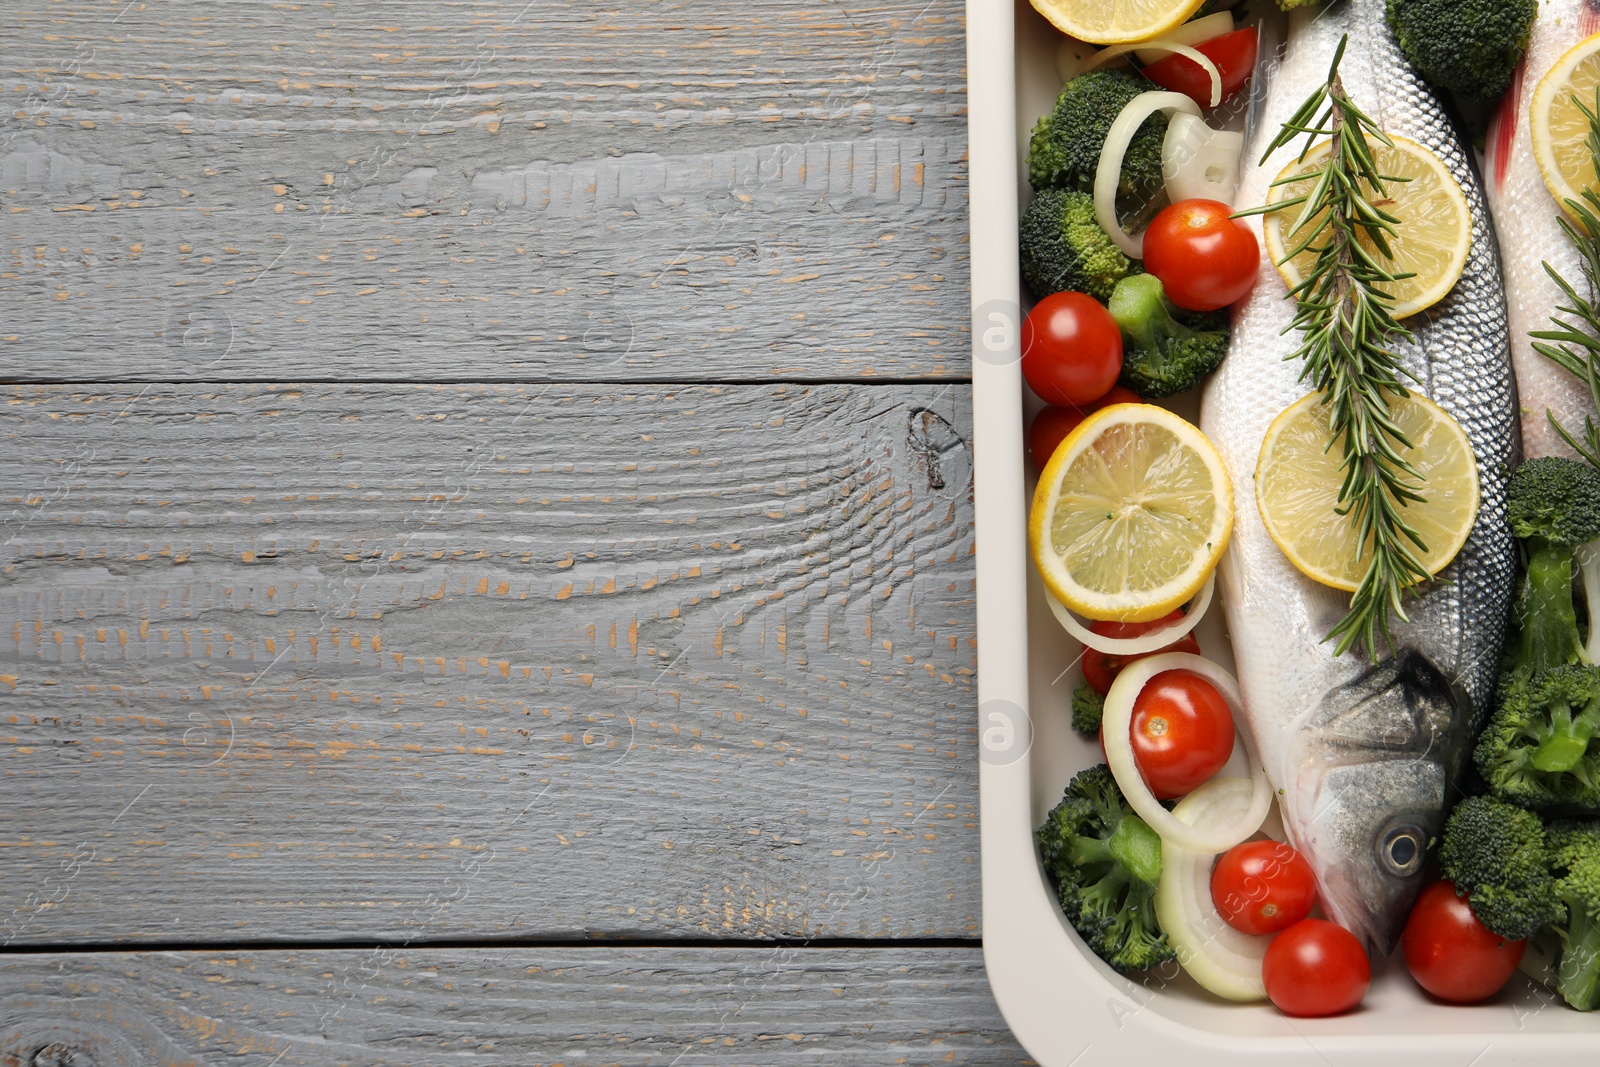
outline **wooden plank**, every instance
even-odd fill
[[[979,948],[872,948],[630,949],[588,946],[565,948],[54,954],[8,957],[0,975],[0,1064],[48,1067],[67,1064],[130,1067],[161,1064],[225,1062],[243,1067],[307,1067],[411,1065],[669,1064],[762,1063],[797,1056],[832,1065],[1030,1063],[1002,1022],[984,978]]]
[[[45,6],[9,3],[0,78],[7,106],[0,132],[0,345],[7,378],[29,380],[744,380],[964,376],[968,365],[963,40],[960,0],[920,3],[704,0],[598,7],[587,0],[483,0],[284,4],[65,0]]]
[[[11,943],[275,939],[624,936],[805,937],[975,937],[979,923],[969,389],[964,386],[491,386],[165,386],[94,391],[19,385],[0,409],[0,785],[0,941]]]

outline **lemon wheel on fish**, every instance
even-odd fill
[[[1161,618],[1196,595],[1217,565],[1231,534],[1234,513],[1231,486],[1220,455],[1198,428],[1168,410],[1143,403],[1110,406],[1090,416],[1063,441],[1042,473],[1034,497],[1029,526],[1030,544],[1036,566],[1049,591],[1066,607],[1090,619],[1145,622]]]
[[[1396,136],[1392,147],[1373,142],[1372,148],[1379,174],[1403,180],[1386,183],[1384,200],[1374,202],[1399,221],[1389,241],[1393,257],[1387,265],[1392,274],[1411,274],[1382,287],[1394,300],[1393,316],[1403,319],[1428,308],[1446,296],[1464,271],[1470,246],[1472,219],[1463,191],[1440,158],[1421,144]],[[1324,243],[1320,237],[1290,258],[1285,256],[1313,231],[1300,225],[1302,208],[1292,207],[1264,216],[1263,228],[1267,253],[1290,288],[1299,284],[1316,258],[1313,248]],[[1293,162],[1277,175],[1280,182],[1323,164],[1332,142],[1321,142],[1301,161]],[[1272,186],[1267,198],[1269,206],[1304,195],[1312,189],[1312,177]],[[1368,239],[1359,235],[1357,240],[1370,249]]]
[[[1588,142],[1590,123],[1580,104],[1594,112],[1600,99],[1600,33],[1582,40],[1561,56],[1538,83],[1530,103],[1530,135],[1534,156],[1544,181],[1559,205],[1568,199],[1579,200],[1586,187],[1600,191]]]
[[[1258,509],[1269,534],[1296,568],[1314,580],[1341,590],[1354,591],[1371,563],[1371,544],[1358,545],[1348,516],[1335,513],[1342,480],[1342,445],[1330,446],[1329,412],[1319,393],[1310,393],[1280,413],[1267,430],[1261,449],[1255,477]],[[1444,568],[1458,553],[1470,534],[1479,505],[1479,481],[1471,443],[1460,423],[1428,399],[1413,394],[1407,398],[1390,397],[1390,411],[1401,433],[1412,445],[1401,453],[1423,477],[1425,501],[1401,508],[1402,519],[1418,531],[1427,549],[1417,551],[1421,562],[1431,575]]]

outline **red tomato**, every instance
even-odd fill
[[[1234,750],[1234,724],[1227,703],[1209,682],[1192,670],[1167,670],[1150,679],[1136,698],[1132,709],[1131,740],[1136,763],[1151,791],[1159,800],[1184,796],[1219,771]]]
[[[1047,406],[1036,414],[1028,430],[1028,450],[1030,459],[1036,469],[1042,471],[1058,446],[1088,414],[1113,404],[1143,402],[1140,397],[1124,386],[1114,386],[1102,399],[1083,408]]]
[[[1085,681],[1102,696],[1107,695],[1116,676],[1127,664],[1146,657],[1141,655],[1115,655],[1086,648],[1081,662]],[[1135,623],[1096,621],[1091,624],[1091,632],[1102,636],[1116,638],[1134,638],[1177,621],[1183,617],[1181,612],[1175,611],[1153,622]],[[1191,633],[1147,656],[1168,652],[1186,652],[1198,655],[1200,651],[1197,641]]]
[[[1081,408],[1103,398],[1115,383],[1122,367],[1122,338],[1118,326],[1104,306],[1085,293],[1063,292],[1050,295],[1037,303],[1024,320],[1021,335],[1022,353],[1021,370],[1031,390],[1048,403]]]
[[[1195,49],[1212,61],[1218,69],[1221,81],[1221,99],[1226,100],[1243,87],[1251,77],[1257,54],[1257,33],[1253,27],[1234,31],[1195,45]],[[1173,55],[1144,67],[1142,72],[1146,78],[1167,89],[1187,95],[1202,107],[1211,107],[1211,83],[1209,75],[1194,61],[1182,55]]]
[[[1309,864],[1291,845],[1275,841],[1250,841],[1236,846],[1221,856],[1211,874],[1211,891],[1217,911],[1229,925],[1247,934],[1260,935],[1278,932],[1307,917],[1316,901],[1316,879]]]
[[[1509,941],[1487,930],[1474,915],[1467,900],[1456,895],[1454,884],[1444,880],[1424,888],[1409,916],[1401,940],[1404,957],[1415,981],[1431,994],[1446,1001],[1470,1004],[1487,998],[1499,991],[1517,970],[1526,948],[1526,940]]]
[[[1144,268],[1162,281],[1167,298],[1178,307],[1196,311],[1216,310],[1231,304],[1248,294],[1255,284],[1261,252],[1256,237],[1241,221],[1230,218],[1231,208],[1217,201],[1191,198],[1170,205],[1157,214],[1143,237]]]
[[[1366,953],[1353,933],[1329,921],[1307,918],[1278,934],[1267,947],[1262,966],[1262,977],[1269,998],[1283,1013],[1293,1016],[1325,1016],[1347,1011],[1360,1003],[1370,986],[1371,966]]]

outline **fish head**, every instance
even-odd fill
[[[1451,793],[1466,756],[1471,700],[1420,653],[1409,651],[1373,666],[1355,679],[1329,690],[1300,727],[1291,751],[1292,778],[1282,796],[1286,831],[1317,874],[1322,905],[1329,918],[1353,932],[1368,946],[1387,955],[1395,946],[1411,904],[1422,887],[1427,852],[1441,831]]]

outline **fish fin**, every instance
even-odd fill
[[[1525,110],[1522,94],[1528,57],[1524,56],[1513,72],[1512,84],[1490,116],[1485,143],[1487,177],[1498,193],[1503,188],[1510,166],[1519,119]]]

